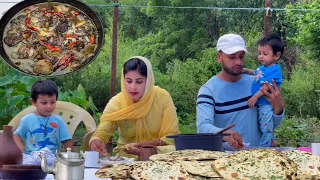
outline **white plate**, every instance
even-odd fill
[[[103,165],[114,164],[119,164],[129,162],[133,162],[134,160],[134,158],[131,158],[123,157],[124,159],[120,161],[112,161],[105,157],[106,158],[100,158],[99,162],[97,164],[93,165],[89,165],[85,163],[85,167],[88,168],[99,168],[103,166]]]
[[[89,165],[85,164],[85,167],[88,168],[98,168],[98,169],[102,167],[104,165],[100,163],[98,163],[94,165]]]
[[[123,160],[117,161],[112,161],[108,158],[104,157],[106,158],[100,158],[100,164],[104,165],[111,164],[119,164],[129,162],[133,162],[134,160],[134,158],[131,158],[123,157]]]

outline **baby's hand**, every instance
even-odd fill
[[[248,104],[250,108],[253,108],[258,99],[259,98],[257,98],[254,96],[253,96],[248,100]]]

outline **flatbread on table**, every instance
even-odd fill
[[[221,178],[213,178],[201,176],[193,175],[194,174],[189,174],[189,180],[224,180]]]
[[[291,151],[287,151],[283,152],[288,158],[292,160],[296,163],[298,167],[297,174],[297,179],[305,180],[312,179],[320,179],[320,157],[311,153],[297,150],[293,150]]]
[[[189,179],[189,175],[187,171],[183,169],[179,163],[174,163],[159,161],[140,161],[142,162],[138,162],[131,166],[128,172],[131,178],[135,179],[136,180],[169,180],[167,179],[174,180],[187,180]]]
[[[173,151],[168,153],[160,154],[156,154],[149,157],[150,160],[157,161],[167,161],[186,160],[190,161],[195,160],[213,160],[218,159],[222,157],[226,157],[230,154],[228,154],[224,152],[217,151],[197,150],[181,150],[179,151]]]
[[[212,160],[206,160],[204,161],[182,161],[180,162],[183,168],[186,169],[189,174],[191,174],[205,177],[218,178],[222,178],[211,166],[214,161]]]
[[[137,162],[130,162],[132,163],[117,164],[109,165],[105,165],[98,170],[95,174],[96,177],[101,178],[112,178],[113,180],[116,179],[129,179],[128,171],[131,166],[132,165]]]
[[[226,158],[221,158],[213,162],[213,167],[224,179],[229,180],[239,180],[237,179],[246,180],[252,179],[267,180],[277,180],[296,179],[296,175],[297,167],[295,163],[288,158],[283,154],[278,151],[265,149],[257,149],[251,150],[240,151],[231,155]]]

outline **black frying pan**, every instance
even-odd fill
[[[0,21],[0,41],[1,39],[0,48],[0,54],[3,60],[9,65],[13,68],[25,74],[35,76],[34,74],[30,74],[23,71],[18,68],[11,60],[6,53],[3,46],[3,41],[2,41],[4,33],[5,28],[12,18],[15,15],[23,9],[31,5],[47,2],[57,2],[67,4],[72,6],[80,10],[84,13],[91,18],[96,27],[98,31],[98,45],[94,53],[95,55],[90,58],[84,65],[75,71],[57,75],[39,75],[37,76],[46,77],[51,77],[65,75],[78,71],[83,68],[85,67],[93,61],[97,56],[104,44],[104,31],[102,23],[100,19],[92,9],[83,3],[77,0],[25,0],[15,5],[6,12],[3,16]]]

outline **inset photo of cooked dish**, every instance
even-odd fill
[[[68,0],[59,0],[47,2],[39,1],[24,1],[17,4],[7,11],[0,21],[0,36],[2,40],[0,51],[3,60],[12,67],[19,71],[29,75],[36,76],[50,77],[70,74],[81,69],[93,61],[98,54],[103,45],[104,34],[102,24],[98,17],[88,6],[81,2],[76,0],[66,1]]]

